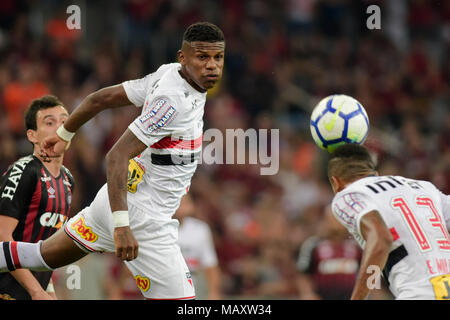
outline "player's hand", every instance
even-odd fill
[[[61,139],[58,135],[54,135],[46,138],[42,141],[41,146],[41,156],[44,158],[52,158],[59,157],[67,150],[69,146],[69,142],[66,141]]]
[[[114,230],[114,241],[116,249],[116,256],[122,260],[130,261],[136,258],[138,254],[138,244],[132,233],[132,232],[129,226],[122,227],[116,227]]]
[[[43,290],[39,290],[35,292],[31,294],[30,293],[32,300],[55,300],[50,294]]]

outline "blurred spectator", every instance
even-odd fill
[[[212,300],[216,300],[221,299],[221,274],[211,230],[207,223],[195,217],[195,204],[190,194],[186,194],[181,201],[180,206],[174,216],[180,222],[179,231],[178,242],[191,274],[195,289],[196,299],[201,300],[207,299]]]
[[[362,252],[357,243],[352,239],[350,239],[346,229],[334,218],[329,205],[324,210],[319,232],[305,241],[300,250],[297,263],[297,267],[299,272],[297,278],[299,294],[299,298],[303,300],[314,300],[318,299],[331,300],[348,300],[351,296],[358,272]]]
[[[10,132],[17,138],[25,128],[23,119],[24,117],[24,112],[33,99],[35,99],[49,93],[49,89],[39,78],[38,67],[36,63],[26,61],[18,64],[18,78],[12,81],[5,86],[2,97],[4,108],[8,121]]]
[[[23,110],[32,99],[49,92],[60,97],[72,111],[83,98],[100,87],[144,76],[161,64],[175,61],[174,53],[180,46],[182,32],[189,23],[199,20],[210,20],[223,28],[226,38],[226,48],[224,76],[218,88],[210,93],[205,110],[205,129],[255,128],[280,129],[280,170],[276,176],[260,177],[258,165],[200,165],[192,182],[191,191],[196,197],[196,214],[210,226],[217,245],[217,254],[221,264],[223,296],[297,298],[297,292],[290,284],[299,248],[308,237],[315,235],[323,218],[321,208],[332,199],[325,171],[326,154],[312,144],[309,129],[309,115],[315,104],[325,96],[336,93],[352,95],[359,100],[368,112],[371,128],[366,145],[376,152],[382,171],[431,180],[445,192],[450,194],[450,65],[447,60],[450,49],[450,5],[448,1],[405,0],[369,2],[379,5],[382,13],[381,30],[366,29],[368,1],[331,0],[247,1],[232,0],[220,1],[141,0],[105,1],[6,1],[0,3],[0,170],[4,171],[11,160],[28,152],[29,145],[21,140]],[[90,201],[104,180],[104,155],[122,131],[140,113],[140,109],[131,107],[118,111],[105,112],[91,121],[78,133],[65,157],[65,165],[69,167],[78,183],[72,204],[75,213]],[[81,30],[69,30],[64,27],[66,7],[72,3],[81,7]],[[226,156],[225,147],[217,151],[220,156]],[[112,273],[112,279],[122,273]]]

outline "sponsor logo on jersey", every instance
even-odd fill
[[[28,163],[33,160],[33,156],[28,156],[30,157],[25,157],[14,163],[8,178],[8,182],[4,188],[2,194],[1,193],[1,198],[7,198],[11,200],[13,200],[14,195],[17,188],[22,175],[25,168]]]
[[[53,187],[50,186],[47,190],[49,195],[49,198],[53,198],[57,197],[55,195],[55,189],[54,191]]]
[[[64,224],[67,219],[67,216],[65,216],[59,213],[46,212],[40,216],[40,224],[44,227],[52,227],[58,229]]]
[[[158,112],[167,102],[167,101],[163,99],[158,99],[154,106],[150,111],[139,118],[140,122],[143,123],[150,119],[154,117]]]
[[[131,159],[130,161],[129,159],[128,173],[128,177],[127,188],[128,192],[132,193],[136,193],[138,184],[142,182],[144,176],[145,170],[145,168],[138,162],[133,159]]]
[[[187,279],[191,286],[193,286],[193,284],[192,277],[190,272],[186,272],[186,275]]]
[[[149,290],[150,286],[150,282],[149,278],[138,275],[135,278],[134,276],[137,285],[142,291],[146,292]]]
[[[85,224],[83,217],[78,218],[73,224],[72,222],[71,228],[76,231],[78,235],[79,235],[84,239],[89,242],[94,242],[98,239],[98,235],[93,232],[89,226],[88,228]]]
[[[170,106],[170,107],[162,116],[159,120],[151,124],[147,129],[148,132],[151,133],[156,130],[166,125],[172,117],[176,110],[173,106]]]

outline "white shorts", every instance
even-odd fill
[[[177,243],[178,237],[178,221],[174,219],[164,221],[151,219],[148,214],[139,208],[129,204],[130,227],[139,245],[138,258],[125,263],[132,273],[138,286],[145,298],[150,299],[195,299],[195,292],[190,273]],[[113,234],[114,230],[111,211],[109,203],[106,183],[99,191],[91,205],[81,211],[67,222],[64,229],[67,235],[85,252],[115,252],[114,238]]]

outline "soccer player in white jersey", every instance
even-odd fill
[[[192,197],[187,193],[183,198],[179,207],[174,216],[180,222],[178,242],[191,274],[196,290],[196,297],[201,300],[204,299],[217,300],[221,298],[221,275],[210,226],[205,222],[193,216],[195,212],[195,206]]]
[[[450,238],[448,230],[450,226],[450,196],[442,194],[431,182],[414,180],[398,176],[378,176],[369,152],[365,147],[355,144],[345,144],[334,151],[328,163],[328,176],[335,195],[332,204],[333,213],[354,237],[364,250],[357,280],[351,299],[365,299],[376,282],[371,281],[377,270],[381,271],[395,299],[450,299]]]
[[[188,27],[183,36],[182,48],[178,52],[178,63],[163,65],[156,71],[141,79],[129,81],[99,90],[87,96],[57,131],[57,135],[44,141],[43,146],[47,157],[54,157],[63,153],[74,134],[83,124],[103,110],[131,105],[142,107],[142,113],[126,130],[106,156],[107,182],[100,190],[92,203],[67,222],[64,229],[45,241],[35,244],[17,243],[13,245],[9,242],[0,243],[0,271],[4,272],[10,269],[25,268],[36,270],[51,270],[74,262],[91,252],[113,252],[124,261],[133,274],[137,284],[144,296],[149,299],[194,299],[195,293],[190,275],[177,243],[178,221],[172,218],[183,196],[189,188],[191,178],[195,171],[202,142],[203,114],[207,91],[221,78],[224,60],[225,41],[222,31],[212,23],[200,22]]]

